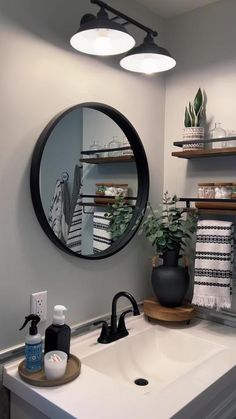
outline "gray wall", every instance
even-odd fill
[[[236,27],[235,23],[236,9],[236,0],[223,0],[208,6],[169,20],[168,24],[169,30],[169,45],[177,61],[176,71],[168,73],[166,81],[165,136],[164,189],[179,196],[197,197],[197,184],[201,182],[236,181],[235,156],[222,158],[209,158],[188,160],[171,157],[171,152],[176,149],[173,145],[173,140],[181,140],[185,107],[189,100],[193,100],[199,86],[206,91],[207,99],[206,109],[208,130],[213,128],[215,122],[222,122],[222,127],[228,130],[236,129],[236,113],[235,106],[236,84]],[[236,288],[234,285],[233,291],[232,310],[236,313]],[[231,220],[227,215],[222,218]]]
[[[0,169],[1,211],[2,223],[0,245],[0,262],[1,270],[0,293],[0,349],[23,342],[25,333],[18,330],[24,317],[30,310],[30,293],[48,289],[48,325],[54,304],[65,304],[68,308],[67,322],[71,325],[78,323],[110,311],[112,296],[119,290],[129,290],[139,300],[150,294],[150,277],[151,263],[149,258],[152,253],[145,240],[134,238],[125,249],[110,259],[93,262],[73,257],[62,252],[51,243],[39,225],[32,207],[29,186],[29,172],[32,151],[39,135],[52,117],[62,110],[75,104],[90,101],[102,102],[112,106],[124,114],[136,128],[144,144],[149,162],[152,186],[150,198],[157,204],[162,196],[163,178],[164,93],[165,89],[163,76],[146,77],[132,74],[122,70],[110,60],[100,60],[81,55],[70,48],[68,40],[71,34],[77,28],[82,14],[95,9],[86,1],[73,0],[69,2],[58,0],[35,2],[24,0],[20,2],[8,0],[0,0],[1,83],[1,107],[0,117],[2,150]],[[129,2],[116,0],[110,3],[146,23],[158,28],[162,35],[163,31],[163,23],[139,6],[134,8]]]
[[[164,116],[165,86],[163,76],[143,77],[120,70],[117,65],[118,58],[98,60],[80,55],[69,48],[67,40],[73,31],[77,29],[82,14],[95,9],[84,0],[67,2],[60,0],[33,2],[29,0],[0,0],[1,84],[1,110],[0,115],[2,152],[0,157],[1,201],[2,226],[0,244],[1,279],[0,284],[0,349],[22,342],[24,333],[17,332],[21,321],[29,311],[29,299],[32,292],[48,289],[49,314],[55,303],[64,303],[68,308],[68,323],[74,324],[109,311],[111,299],[114,293],[122,289],[131,290],[139,300],[150,293],[150,248],[146,250],[146,241],[135,238],[122,252],[107,260],[91,262],[74,258],[61,252],[47,238],[38,224],[31,204],[29,186],[29,171],[32,150],[39,135],[50,119],[58,112],[77,103],[92,101],[107,103],[122,112],[136,128],[144,144],[150,165],[151,185],[150,198],[155,206],[160,201],[163,187],[163,176],[164,118],[166,127],[165,140],[165,188],[180,195],[193,192],[198,180],[217,179],[232,179],[234,172],[234,158],[223,159],[217,161],[209,160],[190,162],[171,158],[172,140],[181,138],[184,107],[200,85],[205,89],[208,96],[207,110],[208,118],[213,124],[214,117],[229,128],[235,128],[234,96],[236,88],[235,20],[236,6],[235,1],[223,0],[210,6],[171,20],[167,24],[170,50],[177,59],[177,68],[168,75],[166,94],[166,112]],[[165,44],[164,23],[140,6],[124,0],[109,0],[111,4],[147,24],[157,27],[160,33],[160,44]]]
[[[206,91],[207,99],[206,109],[207,117],[207,124],[210,129],[214,126],[214,122],[222,122],[222,127],[228,129],[236,129],[235,108],[236,82],[236,27],[235,23],[236,7],[236,0],[223,0],[208,6],[183,15],[168,21],[169,32],[169,45],[177,61],[176,70],[168,74],[166,89],[165,126],[165,153],[164,188],[180,196],[196,196],[197,190],[197,183],[203,181],[219,181],[236,180],[235,165],[235,157],[215,159],[201,159],[185,160],[172,157],[170,153],[174,150],[179,151],[173,145],[173,140],[181,140],[185,107],[194,96],[200,86]]]
[[[91,262],[75,258],[63,253],[51,243],[40,228],[32,207],[29,186],[29,177],[31,156],[36,141],[46,124],[59,112],[77,103],[93,101],[105,103],[116,108],[124,114],[136,128],[145,146],[150,167],[150,173],[155,184],[150,195],[157,204],[161,198],[163,183],[164,91],[164,77],[147,78],[134,75],[119,69],[117,57],[113,61],[104,59],[100,61],[80,54],[71,49],[68,41],[71,35],[78,28],[80,19],[84,13],[96,10],[85,0],[72,0],[68,3],[63,0],[57,0],[34,2],[30,0],[0,0],[1,76],[0,80],[1,102],[0,122],[1,132],[0,180],[2,225],[0,243],[0,263],[1,269],[0,292],[0,350],[24,341],[24,333],[18,331],[22,321],[30,309],[30,293],[48,289],[48,307],[49,315],[47,325],[51,321],[50,314],[55,303],[64,303],[68,308],[67,322],[72,325],[110,311],[111,299],[116,292],[122,289],[131,291],[138,300],[150,294],[150,272],[151,268],[150,251],[146,249],[146,241],[135,238],[122,252],[107,260]],[[133,5],[124,0],[120,1],[116,0],[110,4],[155,27],[157,22],[160,32],[164,35],[164,27],[161,21],[138,5],[133,10]],[[7,419],[9,414],[8,393],[0,386],[0,419]],[[156,161],[160,162],[156,170]],[[42,334],[45,327],[41,327]]]

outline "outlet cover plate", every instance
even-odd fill
[[[34,292],[31,296],[31,314],[36,314],[40,316],[40,320],[42,321],[46,321],[47,317],[47,290],[35,293]]]

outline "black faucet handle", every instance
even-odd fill
[[[124,335],[128,335],[129,334],[126,328],[125,322],[125,318],[126,314],[130,313],[133,311],[131,310],[127,310],[123,312],[120,316],[118,326],[118,331],[119,333],[121,332],[126,334]]]
[[[100,335],[97,340],[100,343],[109,343],[110,341],[110,329],[107,322],[105,320],[101,320],[93,323],[94,326],[96,326],[100,324],[102,324],[101,334]]]

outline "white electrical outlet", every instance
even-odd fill
[[[47,317],[47,291],[41,291],[43,292],[33,293],[31,296],[31,314],[36,314],[40,316],[41,321],[46,321]]]

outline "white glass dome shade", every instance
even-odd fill
[[[96,16],[89,14],[83,16],[78,32],[73,35],[70,40],[72,47],[81,52],[92,55],[108,56],[121,54],[130,50],[135,45],[135,41],[124,26],[114,21],[110,20],[105,10],[101,10],[96,17]]]
[[[140,73],[148,74],[152,74],[166,71],[171,69],[176,66],[176,61],[171,57],[170,53],[166,49],[155,44],[150,34],[148,34],[143,43],[129,51],[124,58],[121,59],[120,63],[121,67],[127,70]]]

